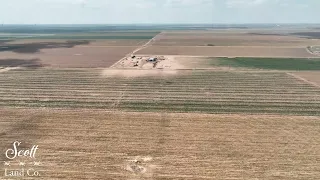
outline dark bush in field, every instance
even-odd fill
[[[43,65],[41,64],[39,59],[21,60],[23,59],[0,59],[0,67],[30,67],[34,68],[38,67],[42,67]]]

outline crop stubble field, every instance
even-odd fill
[[[0,109],[1,115],[0,120],[1,144],[9,144],[22,137],[26,138],[25,147],[37,143],[40,149],[36,159],[42,162],[42,166],[38,167],[44,179],[164,179],[269,179],[317,179],[320,175],[319,153],[320,146],[319,135],[320,117],[269,116],[217,115],[154,113],[133,113],[79,110],[29,109]],[[145,173],[133,170],[135,166],[144,167]],[[137,165],[131,161],[140,161]],[[0,160],[6,160],[1,155]],[[0,167],[4,168],[2,162]],[[6,147],[1,147],[2,151]]]

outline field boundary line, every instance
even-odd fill
[[[298,75],[296,75],[292,73],[285,73],[297,79],[305,82],[309,84],[318,88],[320,88],[320,85],[314,82],[308,80]]]
[[[122,58],[111,66],[108,68],[113,68],[128,56],[131,55],[132,55],[141,50],[148,47],[150,43],[152,43],[157,37],[158,36],[162,34],[162,32],[160,32],[147,42],[133,51],[129,53],[124,57]]]
[[[105,45],[97,46],[99,45],[95,46],[86,46],[80,45],[75,47],[89,48],[98,48],[113,47],[121,47],[119,48],[124,47],[137,47],[137,45],[128,46],[120,45],[119,46],[113,45],[109,46],[111,45]]]
[[[230,46],[224,45],[226,46],[220,45],[213,46],[199,45],[153,45],[156,47],[181,47],[185,48],[190,47],[190,48],[194,47],[201,48],[262,48],[279,49],[296,48],[303,49],[306,47],[304,46],[261,46],[263,45],[259,46],[238,46],[240,45],[234,46]]]
[[[155,54],[149,53],[151,54],[147,54],[143,53],[145,54],[135,54],[138,56],[163,56],[180,57],[184,57],[191,58],[189,57],[200,58],[233,58],[237,57],[254,58],[295,58],[312,59],[319,59],[319,56],[313,55],[315,56],[304,56],[306,57],[298,56],[225,56],[207,55],[182,55],[164,54]],[[154,47],[156,47],[155,45]]]
[[[193,112],[186,113],[180,112],[166,112],[166,115],[172,117],[182,117],[180,116],[188,117],[196,115],[194,116],[205,118],[219,117],[230,118],[235,118],[244,119],[248,117],[252,118],[256,118],[260,119],[261,117],[266,118],[294,118],[311,119],[315,119],[320,120],[320,116],[300,115],[295,115],[273,114],[259,114],[237,113],[232,113],[234,114],[226,113],[212,114]],[[105,113],[117,114],[136,115],[140,116],[143,115],[156,115],[160,116],[164,113],[162,112],[143,112],[127,111],[119,110],[103,109],[81,108],[81,112],[84,113],[96,114]],[[40,107],[35,108],[25,107],[14,107],[16,108],[8,107],[1,107],[0,112],[9,111],[14,111],[19,110],[23,111],[30,112],[30,110],[37,110],[41,111],[57,113],[64,112],[78,112],[79,110],[80,109],[68,108],[58,108],[54,107],[49,109],[39,108]]]

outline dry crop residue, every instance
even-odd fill
[[[39,145],[37,160],[41,162],[41,178],[46,179],[135,179],[230,179],[236,180],[253,178],[262,179],[317,179],[320,175],[320,163],[317,159],[320,154],[320,139],[320,121],[319,117],[271,116],[216,115],[155,113],[137,113],[111,112],[92,110],[19,109],[2,109],[0,111],[0,149],[6,149],[11,147],[13,140],[28,140],[26,145],[33,144]]]

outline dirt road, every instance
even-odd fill
[[[155,36],[143,45],[139,47],[133,51],[129,53],[124,57],[111,66],[110,68],[114,68],[119,63],[129,56],[131,57],[133,55],[137,52],[146,48],[150,46],[157,38],[157,36],[161,35],[163,33],[161,32]]]

